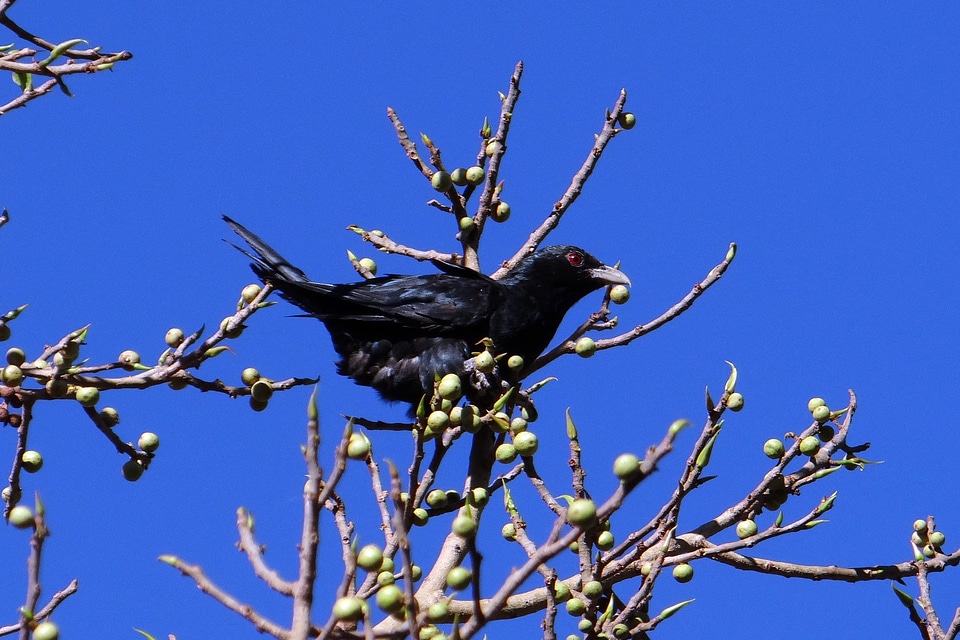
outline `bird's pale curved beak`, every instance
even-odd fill
[[[621,284],[630,286],[631,282],[627,275],[618,269],[604,265],[590,270],[592,278],[606,285],[612,285]]]

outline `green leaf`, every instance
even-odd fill
[[[891,586],[901,603],[910,610],[913,611],[914,609],[914,598],[908,594],[897,587],[896,584],[891,582]]]
[[[32,90],[33,83],[32,74],[21,72],[13,72],[13,82],[25,93]]]
[[[683,601],[666,608],[662,611],[660,613],[657,617],[663,620],[667,619],[686,606],[692,603],[696,599],[688,599],[690,600]]]
[[[540,381],[534,384],[528,389],[527,393],[532,394],[537,391],[543,387],[548,383],[557,380],[558,378],[551,376]]]
[[[147,632],[140,629],[134,628],[134,631],[138,632],[148,640],[156,640],[156,638]]]
[[[677,436],[682,430],[692,425],[691,424],[690,421],[685,419],[679,419],[672,422],[668,429],[668,433],[672,436]]]
[[[314,421],[318,420],[318,413],[317,400],[319,388],[319,385],[315,385],[308,401],[307,415],[309,420]]]
[[[823,498],[821,502],[815,511],[815,515],[819,515],[831,509],[839,492],[835,492],[827,497]]]
[[[571,415],[569,407],[565,410],[566,426],[566,431],[568,439],[573,440],[577,439],[578,436],[577,429]]]
[[[493,411],[501,411],[510,399],[515,391],[515,387],[512,387],[498,399],[493,406]]]
[[[736,388],[737,379],[738,373],[737,369],[733,363],[729,361],[725,361],[731,368],[731,372],[725,384],[724,390],[728,394],[735,392]]]
[[[695,463],[697,467],[703,469],[709,464],[713,448],[717,438],[722,430],[718,427],[715,432],[706,443],[702,451],[699,453]]]
[[[61,43],[54,47],[47,58],[39,62],[39,67],[46,67],[57,59],[73,46],[82,43],[87,43],[87,41],[82,39],[73,39]]]

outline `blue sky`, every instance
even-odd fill
[[[36,0],[16,5],[10,16],[54,42],[80,36],[107,50],[129,49],[135,57],[109,74],[72,80],[74,99],[52,94],[2,119],[4,173],[0,201],[14,218],[1,232],[6,252],[4,308],[30,302],[9,343],[34,354],[80,325],[93,324],[84,356],[107,362],[128,347],[159,356],[167,327],[215,326],[251,279],[245,260],[226,245],[222,212],[253,228],[318,281],[349,281],[356,277],[344,253],[371,254],[346,225],[383,229],[399,241],[421,247],[454,248],[450,221],[423,204],[435,194],[403,155],[384,112],[394,106],[411,132],[428,132],[452,165],[470,163],[484,116],[495,117],[515,63],[525,61],[521,97],[501,175],[514,215],[485,234],[482,258],[487,271],[512,254],[567,186],[622,87],[639,125],[614,140],[584,192],[550,240],[579,244],[609,263],[620,260],[634,283],[631,302],[617,310],[624,327],[651,320],[685,294],[737,242],[741,250],[726,277],[679,320],[631,345],[585,361],[569,356],[547,370],[560,379],[539,394],[542,469],[556,487],[569,486],[562,415],[568,405],[580,426],[592,490],[603,497],[614,487],[609,464],[623,450],[641,453],[678,416],[703,421],[703,387],[722,388],[729,359],[737,364],[747,408],[729,419],[711,465],[720,476],[686,504],[681,527],[693,527],[741,497],[768,468],[762,441],[807,426],[806,399],[816,395],[839,407],[852,387],[861,401],[852,438],[873,443],[867,457],[885,461],[863,473],[839,473],[787,503],[787,517],[809,510],[823,494],[840,491],[829,525],[756,548],[759,556],[845,566],[908,561],[910,523],[932,512],[952,549],[960,531],[952,462],[958,387],[960,139],[960,7],[928,2],[921,10],[898,3],[704,4],[608,3],[577,7],[505,4],[244,3],[142,4],[106,0],[92,5]],[[71,402],[39,406],[30,441],[47,463],[25,486],[43,492],[51,525],[43,576],[46,596],[78,576],[82,590],[56,612],[65,637],[135,638],[132,626],[180,637],[261,637],[154,558],[177,553],[275,619],[286,620],[285,603],[260,585],[235,549],[234,510],[241,504],[253,510],[271,562],[289,577],[293,575],[303,472],[300,456],[306,389],[280,395],[261,415],[225,397],[158,389],[106,395],[122,414],[122,438],[156,430],[163,441],[156,463],[136,485],[119,478],[120,458]],[[690,584],[657,583],[656,606],[696,597],[696,603],[657,630],[658,638],[682,638],[710,623],[713,637],[809,638],[813,624],[863,637],[909,637],[915,633],[886,583],[834,585],[749,575],[700,561]],[[319,375],[326,464],[346,412],[388,420],[403,413],[334,374],[332,347],[321,325],[279,305],[258,316],[233,349],[201,372],[235,381],[250,364],[273,377]],[[27,535],[0,528],[0,624],[10,621],[21,598]],[[659,474],[634,494],[613,529],[625,534],[671,491],[693,437],[690,433]],[[351,467],[345,484],[363,540],[377,540],[368,479]],[[483,541],[489,586],[522,560],[517,550],[493,535]],[[960,603],[960,575],[934,576],[934,597],[945,617]],[[387,433],[374,445],[407,466],[407,436]],[[323,538],[325,569],[339,581],[339,547],[328,523]],[[536,620],[491,626],[489,637],[538,633]],[[429,272],[428,266],[382,255],[380,272]],[[526,486],[516,492],[529,519],[547,514]],[[594,297],[573,310],[566,326],[573,327],[598,303]],[[12,452],[15,436],[0,430],[0,452]],[[330,603],[324,594],[316,607],[322,620]],[[501,516],[488,511],[490,534]],[[457,482],[452,466],[440,482]]]

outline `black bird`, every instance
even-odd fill
[[[377,390],[384,399],[418,404],[423,396],[432,394],[435,376],[450,373],[465,374],[465,363],[484,337],[493,340],[496,353],[518,354],[529,364],[542,353],[552,339],[566,312],[585,295],[608,284],[631,284],[625,273],[600,263],[594,256],[574,246],[549,246],[530,255],[499,281],[457,264],[433,261],[441,273],[426,275],[390,275],[348,284],[328,284],[313,282],[257,236],[225,215],[224,221],[249,245],[254,254],[236,247],[253,261],[252,269],[262,281],[271,283],[284,298],[325,323],[339,357],[338,373]]]

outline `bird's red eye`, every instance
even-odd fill
[[[573,266],[577,267],[583,264],[583,256],[580,252],[571,251],[566,256],[569,263]]]

